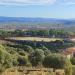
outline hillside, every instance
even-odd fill
[[[13,31],[0,31],[0,37],[1,41],[0,42],[1,42],[0,47],[0,74],[7,75],[50,75],[48,74],[53,75],[64,75],[62,74],[58,74],[58,73],[56,74],[55,73],[57,69],[61,70],[62,68],[65,72],[65,75],[72,75],[72,62],[70,59],[69,61],[67,57],[63,52],[66,48],[73,47],[75,46],[75,42],[73,42],[69,40],[65,39],[65,37],[63,36],[67,35],[67,38],[70,34],[64,31],[58,30],[54,30],[50,29],[52,30],[44,30],[28,31],[23,31],[19,30]],[[55,69],[52,71],[50,71],[50,68]],[[29,36],[30,37],[25,37],[25,36]],[[54,74],[52,74],[53,72]],[[34,36],[36,37],[33,37]],[[57,38],[54,38],[55,37]],[[6,39],[7,38],[9,39]],[[64,40],[61,40],[62,39]],[[23,67],[24,66],[26,67]]]

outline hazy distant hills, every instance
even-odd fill
[[[1,17],[0,15],[0,29],[3,30],[1,29],[6,30],[20,29],[24,30],[25,28],[25,30],[28,29],[63,29],[68,30],[75,31],[75,19],[63,19],[49,18],[32,18],[18,17]]]
[[[40,22],[44,23],[42,22],[49,23],[56,23],[60,24],[61,23],[65,25],[70,25],[75,24],[75,20],[74,19],[70,20],[72,19],[62,19],[50,18],[30,18],[18,17],[0,17],[0,23],[9,22],[7,23],[12,22],[32,22],[33,23]]]

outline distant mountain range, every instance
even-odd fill
[[[0,17],[0,23],[3,23],[8,22],[6,23],[15,22],[30,22],[34,23],[38,22],[43,23],[55,23],[67,25],[75,25],[75,19],[62,19],[50,18],[30,18],[18,17]]]
[[[18,17],[1,17],[0,15],[0,30],[10,30],[19,29],[24,30],[31,29],[35,30],[33,29],[64,29],[70,31],[74,31],[75,33],[75,19],[63,19],[49,18],[32,18]]]

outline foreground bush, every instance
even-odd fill
[[[72,75],[72,66],[70,60],[69,60],[64,56],[60,54],[51,54],[47,56],[46,56],[44,60],[43,65],[46,67],[48,67],[56,69],[65,69],[65,75]]]
[[[35,51],[30,54],[29,59],[33,66],[42,65],[42,61],[44,60],[45,54],[44,56],[44,51],[41,49],[36,49]]]
[[[28,61],[28,57],[27,56],[23,56],[19,55],[18,59],[18,63],[20,64],[17,65],[23,66],[27,65]]]
[[[72,57],[71,60],[72,65],[75,65],[75,57]]]
[[[44,65],[44,66],[53,68],[57,69],[62,68],[60,69],[64,68],[65,60],[66,60],[65,57],[58,54],[51,54],[47,56],[46,56],[43,63]]]
[[[11,60],[11,55],[5,50],[4,46],[0,45],[0,70],[1,72],[5,70],[5,69],[13,66],[12,59]]]

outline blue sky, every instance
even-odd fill
[[[75,0],[0,0],[0,16],[4,16],[15,17],[37,17],[52,18],[75,18]]]

